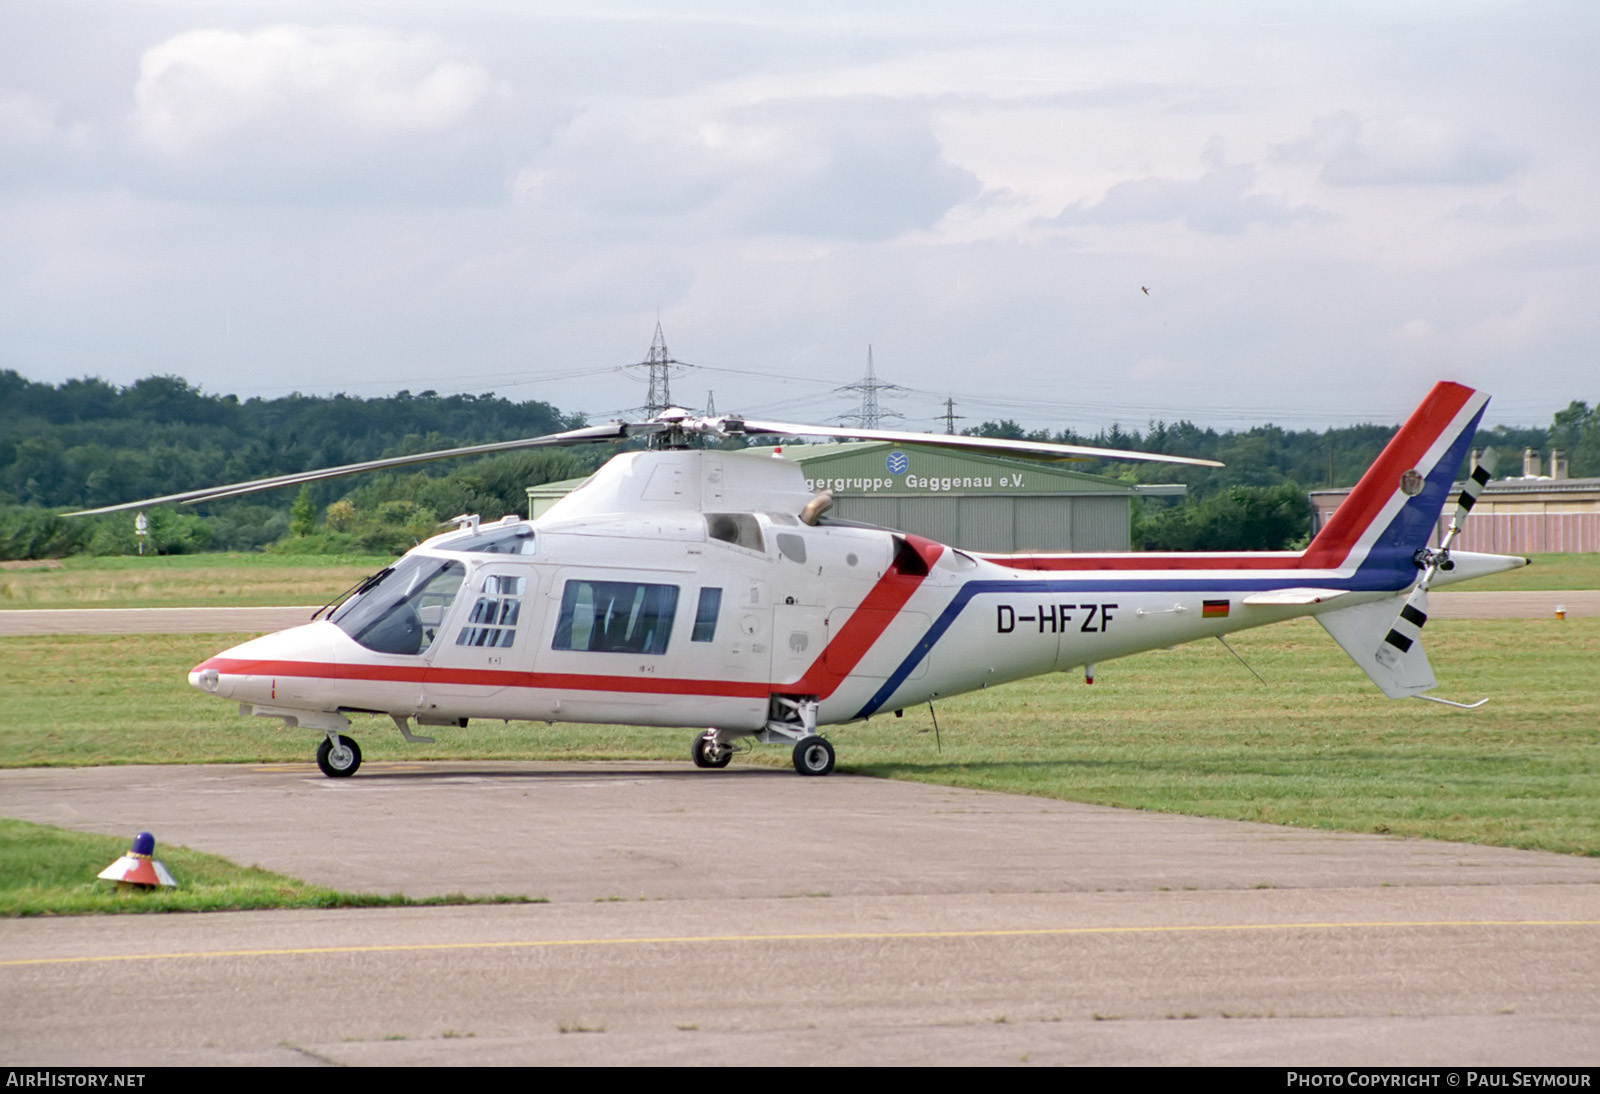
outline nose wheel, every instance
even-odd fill
[[[729,746],[718,742],[714,731],[707,731],[696,738],[692,744],[691,755],[696,766],[703,768],[725,768],[729,763],[734,750]]]
[[[322,772],[328,777],[339,778],[352,776],[358,769],[362,760],[360,748],[354,739],[338,735],[331,735],[321,742],[317,751],[317,763]]]

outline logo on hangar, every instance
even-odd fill
[[[896,475],[904,474],[909,468],[909,456],[902,451],[896,450],[890,452],[886,459],[886,468],[891,474]]]

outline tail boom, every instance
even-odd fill
[[[1303,553],[1170,554],[982,556],[1015,571],[1051,571],[1062,592],[1117,576],[1124,590],[1184,592],[1214,596],[1231,594],[1252,624],[1311,614],[1384,692],[1394,698],[1422,695],[1436,683],[1419,637],[1427,615],[1427,574],[1440,585],[1524,566],[1525,558],[1430,550],[1430,542],[1486,408],[1488,395],[1448,380],[1435,385]],[[1476,489],[1462,494],[1458,519],[1471,509]],[[1472,481],[1481,489],[1486,472]]]

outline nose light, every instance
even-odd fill
[[[218,687],[220,676],[216,669],[206,669],[198,674],[197,679],[198,686],[208,692],[215,693]]]

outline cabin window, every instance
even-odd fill
[[[701,588],[699,595],[696,616],[691,637],[692,642],[713,642],[719,612],[722,593],[722,588]]]
[[[764,551],[764,541],[759,521],[752,513],[709,513],[705,515],[709,538],[757,551]]]
[[[486,577],[481,594],[474,604],[467,623],[459,632],[456,642],[458,646],[496,647],[510,647],[514,642],[521,604],[526,588],[526,578],[492,573]]]
[[[665,654],[675,613],[679,590],[677,586],[621,582],[572,580],[566,583],[553,642],[553,649],[598,652],[619,652],[654,655]]]
[[[386,575],[340,607],[330,619],[360,645],[381,653],[420,654],[430,647],[464,579],[466,573],[461,563],[425,556],[415,556],[403,560]]]

